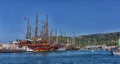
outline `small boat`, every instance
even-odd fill
[[[116,47],[117,48],[113,48],[110,52],[114,55],[120,55],[120,48]]]
[[[120,55],[120,51],[113,51],[112,54],[115,55]]]
[[[27,51],[27,52],[31,52],[35,51],[31,49],[26,46],[24,46],[20,49],[23,49]]]
[[[79,50],[79,48],[74,45],[68,44],[66,44],[66,50]]]
[[[65,51],[67,49],[63,48],[58,48],[57,51]]]

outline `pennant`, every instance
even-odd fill
[[[23,19],[27,21],[28,19],[29,18],[25,18]]]

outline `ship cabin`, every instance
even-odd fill
[[[34,50],[37,49],[48,50],[50,47],[50,45],[48,41],[46,40],[40,41],[36,41],[36,43],[33,42],[35,41],[30,41],[27,40],[23,41],[19,41],[19,47],[27,46],[29,48]]]

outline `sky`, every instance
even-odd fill
[[[13,40],[20,39],[25,39],[26,30],[27,22],[23,19],[25,18],[29,18],[30,20],[30,24],[32,27],[32,31],[33,33],[35,26],[36,14],[37,10],[39,13],[39,29],[41,29],[40,27],[43,20],[44,22],[47,14],[48,14],[48,18],[50,30],[55,31],[53,30],[58,29],[58,31],[66,32],[66,35],[71,36],[74,31],[77,36],[82,35],[88,34],[103,33],[116,32],[120,31],[120,0],[0,0],[0,42],[4,42],[5,43]]]

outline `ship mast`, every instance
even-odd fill
[[[29,18],[28,20],[26,17],[25,21],[27,19],[27,27],[26,39],[30,39],[30,29]]]
[[[42,30],[43,36],[45,39],[46,35],[45,32],[46,34],[45,27],[45,23],[46,22],[42,21]]]
[[[72,45],[75,45],[75,32],[73,32],[72,43]]]
[[[50,36],[50,42],[52,42],[52,35],[53,37],[52,33],[53,33],[51,29]]]
[[[58,42],[58,30],[56,28],[55,32],[56,38],[56,43],[54,44],[58,44],[59,40]]]
[[[67,44],[67,39],[66,32],[64,32],[64,44]]]
[[[36,21],[35,32],[34,36],[35,40],[35,42],[38,36],[38,12],[36,12]]]
[[[48,15],[46,15],[46,37],[48,41],[50,40],[49,35],[49,31],[48,20]]]
[[[31,37],[31,26],[29,26],[29,40]]]

